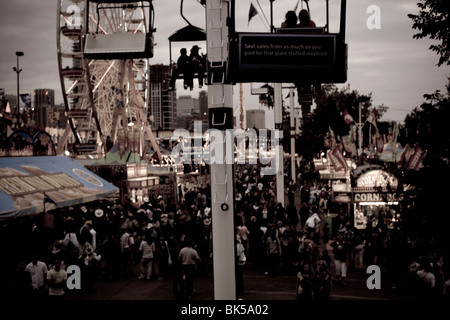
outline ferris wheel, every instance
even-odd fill
[[[148,122],[150,63],[149,59],[152,55],[153,9],[151,1],[146,1],[60,0],[57,6],[57,51],[61,85],[68,121],[68,125],[58,146],[58,155],[62,152],[72,132],[74,151],[79,154],[96,152],[100,154],[105,150],[107,136],[113,141],[132,148],[132,152],[143,152],[145,135],[150,140],[153,148],[161,159],[159,149]]]

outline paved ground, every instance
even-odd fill
[[[137,279],[138,271],[138,265],[134,265],[134,274],[124,275],[117,279],[112,280],[102,279],[95,280],[92,292],[85,294],[70,292],[66,299],[95,300],[175,300],[173,289],[173,277],[161,280],[156,279],[148,280],[141,280]],[[296,276],[294,271],[287,274],[282,274],[272,277],[265,275],[264,269],[259,268],[253,269],[249,263],[244,268],[243,274],[245,293],[238,298],[245,300],[295,300],[295,286]],[[346,286],[333,282],[332,295],[332,300],[405,300],[403,294],[391,290],[382,272],[381,283],[381,289],[369,290],[366,285],[366,281],[369,276],[364,269],[349,271]],[[213,276],[197,275],[194,282],[196,293],[191,300],[214,300]]]

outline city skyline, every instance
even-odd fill
[[[426,39],[417,40],[412,38],[416,31],[412,27],[412,21],[407,17],[407,13],[417,13],[418,9],[415,3],[407,0],[395,1],[380,0],[372,1],[365,0],[347,4],[347,42],[349,46],[348,82],[337,87],[349,85],[351,90],[356,90],[361,94],[372,94],[373,106],[385,105],[390,108],[381,120],[402,121],[407,114],[424,101],[423,95],[439,90],[444,93],[449,73],[448,65],[437,68],[438,56],[427,48],[433,41]],[[15,51],[24,51],[24,56],[20,57],[20,66],[23,70],[20,76],[20,93],[30,93],[36,88],[49,88],[55,90],[55,104],[63,103],[57,63],[56,45],[57,21],[56,2],[38,0],[30,2],[20,0],[4,4],[0,16],[2,27],[0,34],[0,40],[4,45],[0,58],[0,88],[5,88],[5,94],[16,94],[16,74],[12,69],[16,64]],[[179,7],[170,6],[164,2],[154,1],[156,15],[155,20],[155,56],[150,60],[151,64],[169,64],[169,44],[168,37],[186,24],[179,12]],[[261,7],[254,1],[239,1],[236,5],[236,31],[267,32],[270,18],[270,8],[269,1],[259,1]],[[183,15],[195,26],[205,29],[205,11],[197,1],[184,1]],[[298,1],[290,0],[273,2],[273,25],[279,27],[287,10],[292,10]],[[260,108],[258,97],[250,94],[251,87],[259,87],[265,83],[245,83],[244,88],[245,106],[247,110]],[[325,1],[310,1],[311,14],[317,25],[325,25]],[[340,1],[330,2],[330,32],[336,32]],[[380,29],[370,29],[368,25],[371,15],[369,8],[375,4],[380,10]],[[172,60],[176,60],[179,47],[190,48],[195,42],[182,42],[172,46]],[[186,91],[177,82],[177,95],[190,95],[195,98],[199,90],[195,84],[193,92]],[[239,111],[239,87],[234,85],[234,109]],[[254,3],[258,13],[248,22],[248,14],[250,3]],[[206,54],[206,43],[200,44],[201,51]]]

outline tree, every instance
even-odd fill
[[[322,90],[315,98],[316,106],[312,118],[312,128],[314,135],[318,136],[323,148],[323,136],[327,134],[331,128],[338,140],[347,135],[349,135],[350,127],[343,118],[346,112],[352,117],[356,125],[359,121],[359,108],[361,105],[361,121],[364,126],[363,131],[364,145],[369,145],[369,130],[373,129],[365,122],[371,113],[372,102],[371,93],[366,95],[350,89],[350,85],[345,86],[340,89],[332,84],[327,84],[322,86]],[[377,119],[380,119],[384,113],[388,110],[388,107],[382,105],[377,107]],[[378,126],[382,134],[387,134],[388,127],[380,123]]]
[[[419,33],[415,34],[412,38],[419,39],[427,37],[431,39],[441,41],[440,44],[430,46],[429,49],[436,52],[440,56],[438,66],[445,64],[450,65],[450,43],[449,39],[450,29],[450,8],[448,0],[421,0],[417,5],[420,10],[419,15],[411,14],[407,16],[413,20],[413,29],[418,29]]]
[[[448,122],[450,118],[450,92],[444,95],[437,91],[432,94],[423,95],[426,101],[405,118],[405,141],[411,145],[417,144],[426,150],[422,169],[406,171],[403,178],[404,184],[408,186],[408,190],[404,193],[405,201],[407,205],[404,218],[406,230],[410,235],[423,237],[427,242],[436,244],[440,250],[450,253],[450,236],[448,229],[450,222],[450,217],[446,208],[445,201],[450,193],[449,183],[450,179],[450,132],[448,128]]]

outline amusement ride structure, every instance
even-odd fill
[[[74,151],[79,154],[96,152],[101,154],[108,136],[115,142],[131,143],[136,152],[142,153],[144,143],[148,139],[160,160],[161,155],[148,118],[149,102],[150,60],[153,56],[154,11],[152,1],[94,0],[62,0],[58,2],[57,48],[62,90],[68,118],[68,125],[62,140],[58,146],[58,154],[62,153],[70,134],[74,135]],[[312,89],[323,83],[343,83],[347,81],[347,46],[345,42],[346,0],[341,0],[340,28],[338,33],[330,33],[328,22],[328,0],[325,0],[327,21],[325,27],[293,28],[274,28],[272,23],[270,32],[262,33],[236,32],[235,27],[235,10],[236,0],[197,0],[206,10],[206,35],[188,22],[188,26],[173,34],[169,41],[191,41],[206,40],[207,57],[205,74],[198,74],[197,77],[205,77],[208,90],[209,127],[225,137],[233,127],[233,85],[237,83],[254,82],[275,82],[274,105],[276,130],[281,126],[281,82],[295,83],[302,101],[302,109],[308,111],[312,103]],[[210,165],[210,171],[214,280],[214,296],[216,300],[236,300],[235,272],[236,268],[234,210],[234,163],[227,163],[226,159],[234,158],[233,143],[223,143],[223,159],[216,159]],[[277,156],[277,182],[283,183],[282,148]],[[274,0],[269,0],[272,8]]]

